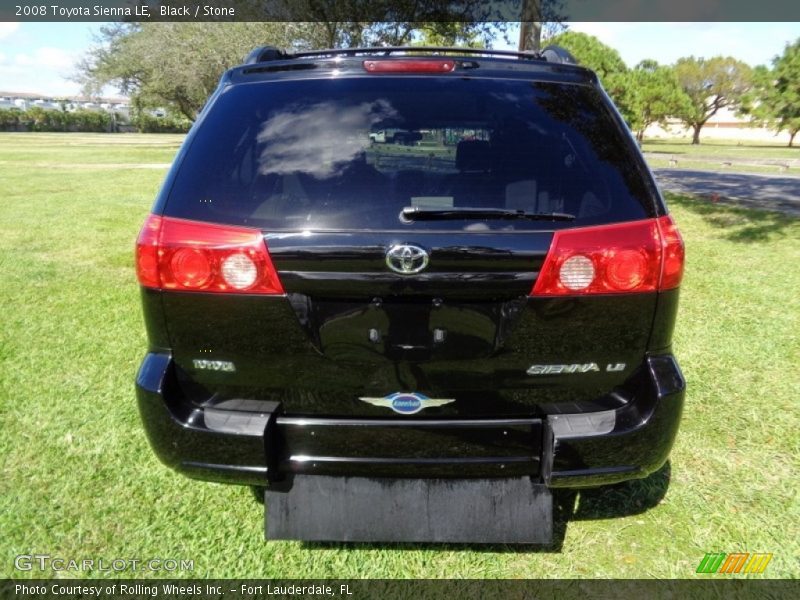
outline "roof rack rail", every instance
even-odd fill
[[[483,49],[479,48],[423,46],[377,47],[349,48],[327,49],[289,53],[271,46],[263,46],[255,49],[245,58],[245,64],[252,64],[277,60],[287,60],[301,58],[370,55],[382,55],[418,53],[437,54],[451,54],[506,57],[533,60],[544,60],[548,62],[564,64],[578,64],[575,59],[567,50],[552,44],[539,53],[533,52]]]

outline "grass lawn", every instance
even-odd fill
[[[701,132],[701,144],[692,146],[690,138],[661,139],[645,139],[642,146],[644,152],[674,155],[678,157],[709,158],[728,158],[754,160],[769,160],[800,159],[800,147],[789,148],[786,144],[766,142],[708,139],[703,139]]]
[[[723,161],[707,159],[684,161],[678,160],[677,165],[668,158],[660,158],[650,154],[646,156],[648,165],[652,169],[681,169],[699,171],[709,171],[735,173],[745,173],[758,175],[789,176],[800,176],[800,162],[796,168],[787,169],[781,165],[771,164],[757,164],[747,163],[723,164]]]
[[[133,267],[133,242],[155,194],[180,137],[173,136],[49,134],[0,134],[0,265],[2,269],[0,359],[0,577],[42,576],[13,570],[13,556],[38,552],[66,558],[181,558],[194,560],[194,571],[182,575],[206,577],[661,577],[692,577],[705,552],[774,552],[765,577],[800,577],[798,477],[800,464],[800,222],[771,213],[750,212],[674,196],[668,200],[687,243],[688,260],[674,347],[690,386],[681,431],[669,465],[652,478],[612,488],[559,496],[558,547],[540,550],[497,547],[307,544],[263,541],[263,510],[247,489],[192,481],[176,475],[158,463],[142,432],[134,398],[133,377],[146,346]]]
[[[730,140],[705,140],[701,139],[701,145],[692,145],[690,139],[652,139],[643,141],[642,148],[651,168],[671,168],[716,171],[742,172],[760,174],[800,175],[800,147],[789,148],[784,144]]]

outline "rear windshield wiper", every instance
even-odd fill
[[[401,219],[408,221],[442,220],[496,219],[505,220],[558,221],[570,221],[576,219],[575,215],[557,212],[543,213],[532,213],[521,210],[505,209],[458,207],[442,209],[434,209],[415,207],[404,207],[401,212]]]

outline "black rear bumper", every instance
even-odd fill
[[[309,418],[281,414],[280,403],[248,400],[229,401],[211,408],[201,408],[186,400],[176,384],[173,361],[168,354],[148,353],[136,378],[138,402],[145,428],[155,452],[165,464],[193,478],[239,484],[271,485],[297,474],[382,477],[424,478],[428,477],[481,478],[527,476],[553,487],[577,487],[607,484],[649,475],[665,462],[677,432],[686,384],[672,355],[649,357],[632,381],[633,393],[623,408],[601,412],[526,418],[457,420],[400,418],[374,419]]]

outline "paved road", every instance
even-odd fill
[[[654,173],[659,184],[663,190],[697,195],[709,198],[717,194],[720,201],[733,203],[744,207],[778,211],[800,218],[800,176],[780,176],[702,171],[678,169],[654,169]]]

